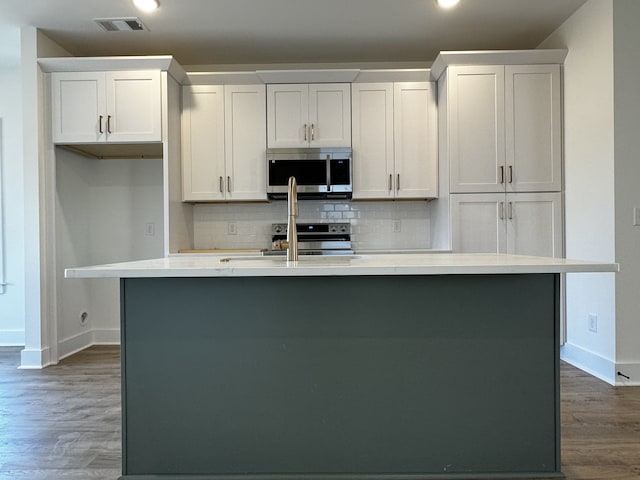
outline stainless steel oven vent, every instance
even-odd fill
[[[139,18],[133,17],[128,17],[126,18],[97,18],[93,20],[104,30],[111,32],[136,31],[148,31],[148,28],[141,22]]]

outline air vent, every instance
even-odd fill
[[[94,20],[100,27],[106,31],[114,32],[131,31],[148,31],[145,25],[138,18],[132,17],[127,18],[99,18]]]

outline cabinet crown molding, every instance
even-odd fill
[[[434,80],[438,80],[449,65],[523,65],[546,64],[562,64],[568,52],[566,49],[532,49],[530,50],[498,50],[476,51],[442,51],[436,58],[431,67],[431,75]]]
[[[39,58],[38,63],[42,71],[46,73],[57,72],[89,72],[112,71],[158,70],[163,71],[167,71],[177,82],[182,83],[186,77],[186,73],[182,67],[172,56],[167,55],[165,56],[117,56],[95,57],[61,57]]]

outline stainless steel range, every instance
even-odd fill
[[[298,251],[300,255],[330,255],[353,254],[351,242],[351,227],[349,223],[313,223],[309,224],[296,224],[297,229]],[[287,223],[277,223],[272,225],[272,249],[268,254],[284,254],[286,250]]]

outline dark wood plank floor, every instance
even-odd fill
[[[20,348],[4,347],[0,349],[0,479],[57,480],[116,480],[120,473],[120,404],[119,349],[115,347],[93,347],[44,370],[18,370]],[[640,387],[614,388],[566,364],[561,369],[562,397],[563,470],[568,480],[640,480]]]

